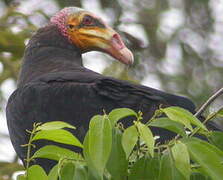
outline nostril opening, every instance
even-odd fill
[[[114,34],[113,37],[114,41],[117,41],[115,42],[120,43],[120,39],[118,35],[119,34]]]
[[[117,44],[120,49],[124,47],[124,43],[123,42],[118,34],[114,34],[112,40],[114,44],[115,42],[116,46]]]

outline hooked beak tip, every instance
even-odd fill
[[[110,43],[111,41],[110,48],[107,49],[108,53],[116,59],[123,63],[127,65],[132,65],[134,61],[134,57],[131,51],[126,47],[119,34],[115,33],[112,37]]]
[[[121,54],[120,58],[117,60],[119,60],[125,64],[130,65],[132,65],[134,62],[134,57],[131,51],[126,47],[124,47],[124,48],[120,50],[120,54]]]

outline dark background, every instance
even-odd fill
[[[84,8],[98,14],[121,34],[128,46],[133,52],[135,56],[135,64],[131,67],[127,67],[107,56],[100,53],[91,53],[84,55],[85,65],[92,69],[117,78],[129,80],[166,91],[167,92],[187,96],[193,100],[198,107],[207,100],[209,96],[222,86],[223,68],[223,0],[60,0],[20,1],[0,0],[0,108],[1,112],[0,121],[0,162],[0,180],[4,179],[1,175],[8,173],[9,174],[19,167],[11,149],[7,133],[4,111],[6,102],[9,96],[16,87],[16,81],[25,45],[37,28],[46,24],[51,16],[60,9],[67,6],[76,6]],[[218,109],[223,105],[222,98],[218,98],[208,110],[211,111]],[[15,162],[14,166],[2,162]]]

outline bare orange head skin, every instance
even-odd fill
[[[125,46],[119,34],[111,28],[98,17],[92,13],[79,8],[72,7],[66,8],[62,10],[53,17],[51,19],[51,23],[56,24],[59,28],[62,34],[65,36],[83,52],[87,52],[95,50],[104,52],[108,54],[125,64],[132,64],[134,60],[133,55],[129,49]]]

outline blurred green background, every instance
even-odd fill
[[[98,14],[121,34],[128,46],[133,52],[135,56],[135,64],[131,67],[126,67],[108,56],[101,53],[89,53],[84,56],[84,63],[87,67],[110,76],[133,81],[171,93],[187,96],[193,100],[198,107],[207,100],[207,98],[223,85],[222,77],[223,71],[223,0],[37,0],[39,1],[31,0],[16,1],[8,0],[0,0],[0,112],[0,180],[10,179],[13,171],[22,168],[17,164],[18,160],[15,155],[10,144],[7,132],[5,116],[5,107],[8,97],[16,87],[16,82],[25,46],[31,36],[37,28],[45,25],[53,14],[62,8],[68,6],[76,6],[84,8]],[[211,107],[210,110],[215,110],[221,107],[223,99],[219,97]],[[6,162],[14,162],[12,165]]]

